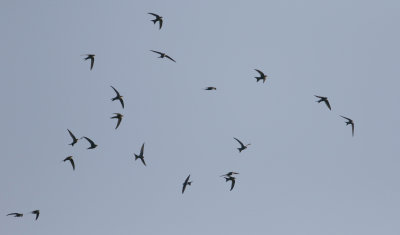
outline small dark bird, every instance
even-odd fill
[[[69,156],[67,157],[63,160],[64,162],[68,160],[68,162],[69,160],[72,166],[73,170],[75,170],[75,166],[74,161],[72,157],[73,156]]]
[[[135,161],[140,158],[143,164],[146,166],[146,164],[144,160],[144,154],[143,156],[144,151],[144,147],[145,143],[143,143],[141,149],[140,154],[138,155],[134,154],[135,156]]]
[[[325,97],[314,95],[315,97],[319,98],[319,100],[315,102],[321,103],[319,102],[325,102],[325,103],[329,109],[330,110],[331,110],[331,106],[330,105],[327,97]]]
[[[113,113],[116,115],[110,118],[113,119],[118,119],[118,120],[117,124],[115,128],[116,130],[119,126],[122,120],[123,116],[122,114],[118,113]]]
[[[92,70],[94,63],[94,56],[96,55],[92,54],[88,54],[84,55],[88,57],[84,58],[84,60],[86,60],[90,59],[91,61],[91,65],[90,70]]]
[[[241,141],[234,137],[235,140],[238,141],[241,146],[240,148],[237,148],[239,151],[240,152],[246,149],[248,145],[249,146],[251,144],[244,145]]]
[[[235,183],[235,179],[237,178],[230,176],[229,177],[225,177],[226,182],[231,181],[231,187],[230,191],[232,191],[233,187],[234,189]]]
[[[19,217],[23,217],[23,214],[21,213],[9,213],[11,214],[7,214],[7,216]]]
[[[347,120],[346,122],[346,126],[350,124],[352,127],[352,136],[354,136],[354,124],[353,120],[346,117],[340,115],[341,117]]]
[[[90,144],[91,146],[88,148],[86,149],[93,149],[97,147],[99,145],[97,145],[90,139],[89,138],[84,136],[84,137],[79,138],[81,139],[85,138]]]
[[[222,177],[226,177],[224,176],[229,177],[230,177],[235,174],[240,174],[236,172],[228,172],[227,174],[219,176]]]
[[[187,185],[191,185],[192,181],[189,181],[190,175],[189,173],[189,176],[188,176],[183,184],[182,193],[183,194],[185,190]]]
[[[158,20],[159,23],[159,29],[163,28],[162,27],[163,21],[163,17],[158,15],[154,13],[147,13],[154,16],[155,17],[156,17],[155,19],[151,20],[155,25]]]
[[[263,80],[263,83],[265,83],[267,76],[268,75],[266,75],[261,71],[257,69],[255,69],[260,75],[260,77],[255,77],[257,80],[258,83],[260,80]]]
[[[71,137],[73,142],[68,145],[74,146],[74,143],[75,145],[78,141],[78,140],[74,135],[69,129],[67,129]]]
[[[149,50],[160,55],[158,58],[164,58],[165,57],[175,62],[176,62],[176,61],[166,54],[164,53],[152,50]]]
[[[218,88],[214,87],[208,87],[204,88],[204,90],[216,90]]]
[[[111,99],[112,101],[119,100],[122,106],[123,109],[124,107],[124,102],[122,98],[124,97],[122,96],[121,96],[119,92],[112,86],[111,86],[115,92],[116,93],[116,97],[115,97]]]
[[[31,212],[31,214],[35,214],[36,216],[35,220],[37,220],[39,216],[40,212],[39,210],[35,210]]]

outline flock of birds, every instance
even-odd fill
[[[98,145],[92,140],[88,137],[84,136],[79,139],[68,129],[67,130],[73,141],[68,145],[74,146],[80,139],[85,139],[91,145],[86,149],[95,149]],[[230,191],[232,191],[235,185],[236,179],[235,175],[240,174],[237,172],[229,172],[219,177],[224,177],[226,182],[231,181]],[[112,86],[111,87],[117,95],[110,100],[114,101],[118,100],[124,110],[124,103],[123,96],[121,96],[117,89]],[[159,23],[159,29],[161,29],[163,24],[163,17],[157,14],[153,13],[147,13],[155,17],[155,19],[151,20],[154,24]],[[140,150],[140,154],[134,154],[135,160],[140,159],[144,166],[146,166],[146,163],[144,159],[144,149],[145,143],[143,143]],[[268,76],[261,71],[257,69],[254,70],[260,75],[256,78],[256,82],[262,81],[261,80],[265,83]],[[94,65],[95,58],[95,54],[86,54],[84,59],[85,61],[90,59],[90,70],[92,70]],[[123,116],[121,113],[115,113],[110,119],[117,119],[116,129],[120,126]],[[331,106],[329,102],[327,97],[315,95],[315,97],[320,98],[316,102],[320,103],[324,102],[331,111]],[[159,55],[158,59],[159,58],[166,58],[174,62],[176,62],[174,59],[165,53],[153,50],[149,50]],[[183,184],[182,189],[182,195],[185,191],[187,186],[192,184],[192,181],[190,181],[190,173],[186,178]],[[240,145],[238,149],[239,153],[246,149],[250,144],[244,144],[238,139],[234,137],[234,138]],[[352,119],[339,115],[346,120],[346,126],[351,124],[352,130],[352,136],[354,136],[354,123]],[[62,161],[64,162],[69,161],[74,171],[75,169],[75,164],[73,156],[68,156]],[[6,215],[8,216],[23,217],[23,213],[14,212]],[[35,221],[39,218],[40,210],[34,210],[29,213],[36,215]],[[217,90],[217,87],[207,87],[203,90]]]

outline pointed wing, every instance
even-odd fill
[[[140,158],[142,162],[146,167],[146,164],[143,156]]]
[[[69,129],[67,129],[70,135],[73,140],[73,143],[72,141],[71,145],[76,143],[77,141],[77,139]]]
[[[263,72],[257,69],[254,70],[257,71],[260,75],[260,76],[264,77],[265,76]]]
[[[164,53],[158,51],[150,50],[151,51],[160,55],[163,55]]]
[[[35,220],[37,220],[39,217],[39,212],[34,213],[36,214],[36,216]]]
[[[122,120],[122,117],[121,116],[117,116],[118,121],[117,125],[115,129],[117,129],[119,126]]]
[[[160,17],[159,22],[159,29],[163,28],[162,27],[163,21]]]
[[[73,170],[75,170],[75,166],[74,161],[72,158],[67,159],[69,160],[72,166]]]
[[[94,63],[94,57],[93,56],[89,59],[91,59],[91,66],[90,70],[92,70]]]
[[[166,57],[174,62],[177,62],[169,56],[167,55],[164,56]]]
[[[115,92],[118,98],[119,96],[120,98],[120,93],[112,86],[111,87]]]
[[[347,119],[347,120],[352,122],[352,120],[346,117],[340,115],[342,118]]]
[[[144,147],[145,143],[143,143],[141,148],[140,155],[141,156],[143,156],[144,151]]]
[[[240,147],[245,147],[243,143],[241,141],[234,137],[234,139],[238,142],[240,142],[238,143],[242,146]]]
[[[316,97],[321,99],[326,97],[324,97],[315,95],[314,95]]]
[[[95,144],[92,140],[87,137],[82,137],[84,138],[89,142],[91,146],[95,146]]]
[[[154,13],[147,13],[154,16],[157,18],[161,17],[160,16]]]
[[[189,176],[186,178],[184,184],[183,182],[182,194],[183,194],[185,190],[189,180],[190,177],[190,173]]]
[[[235,178],[232,178],[230,179],[231,181],[232,182],[230,191],[232,191],[233,187],[234,189],[235,183]]]
[[[184,182],[182,190],[182,194],[183,194],[186,188],[187,184],[185,183]]]
[[[119,100],[122,106],[123,109],[124,107],[124,102],[122,98],[119,98]]]
[[[351,123],[352,127],[352,136],[354,136],[354,123],[353,122]]]
[[[328,108],[331,110],[331,107],[328,100],[326,98],[324,101]]]
[[[19,214],[17,213],[9,213],[11,214],[7,214],[7,216],[17,216]]]

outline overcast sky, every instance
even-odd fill
[[[399,107],[400,3],[396,1],[350,0],[322,1],[317,0],[235,1],[131,1],[76,0],[60,1],[1,0],[0,5],[1,42],[0,47],[0,103],[2,110],[0,120],[0,234],[86,234],[201,235],[205,234],[344,235],[396,235],[400,234]],[[82,139],[72,148],[68,128],[78,137],[87,136],[99,145],[95,150],[86,150],[89,144]],[[230,171],[239,171],[234,189],[220,176]],[[153,12],[165,17],[161,31],[150,20],[155,18],[147,12]],[[112,84],[125,98],[125,109],[117,102],[110,101],[115,95]],[[331,112],[323,103],[317,104],[314,95],[328,96],[332,108]],[[144,141],[146,166],[134,159]],[[240,154],[233,136],[251,145]],[[158,58],[150,49],[165,52],[178,62]],[[269,76],[266,83],[256,82],[257,72],[253,69],[259,69]],[[351,118],[355,123],[355,136],[351,136],[351,129],[339,115]],[[181,195],[182,183],[190,173],[193,184]],[[115,112],[125,115],[119,128],[115,130],[116,120],[110,118]],[[96,54],[93,70],[81,54]],[[76,171],[62,159],[70,155],[75,159]],[[42,213],[36,222],[29,212],[38,208]],[[12,212],[25,213],[21,219],[5,215]],[[218,87],[216,91],[203,91],[206,86]]]

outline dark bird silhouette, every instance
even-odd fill
[[[185,190],[187,185],[191,185],[192,181],[189,181],[190,175],[189,173],[189,175],[186,179],[183,184],[182,193],[183,194]]]
[[[21,213],[9,213],[11,214],[7,214],[7,216],[19,217],[23,217],[23,214]]]
[[[265,83],[267,76],[268,75],[266,75],[261,71],[257,69],[254,69],[261,75],[259,77],[255,77],[257,80],[258,83],[260,80],[263,80],[263,83]]]
[[[94,56],[96,55],[92,54],[88,54],[84,55],[88,57],[84,58],[84,60],[86,60],[90,59],[91,61],[91,65],[90,70],[92,70],[94,63]]]
[[[154,13],[147,13],[154,16],[155,17],[156,17],[155,19],[151,20],[155,25],[157,22],[159,22],[159,29],[163,28],[162,27],[163,21],[163,17],[158,15]]]
[[[144,160],[144,154],[143,156],[144,151],[144,147],[145,143],[143,143],[141,149],[140,154],[138,155],[134,154],[135,156],[135,161],[140,158],[143,164],[146,166],[146,164]]]
[[[39,217],[40,211],[39,210],[35,210],[31,212],[31,214],[35,214],[36,216],[35,220],[37,220]]]
[[[113,119],[118,119],[118,120],[117,124],[115,128],[116,130],[119,126],[122,120],[123,116],[122,114],[118,113],[113,113],[116,115],[110,118]]]
[[[177,62],[165,53],[160,52],[152,50],[149,50],[160,55],[158,58],[164,58],[165,57],[175,62]]]
[[[78,141],[78,140],[74,135],[69,129],[67,129],[71,137],[73,142],[68,145],[74,146],[74,143],[75,145]]]
[[[124,97],[122,96],[121,96],[119,92],[112,86],[111,86],[115,92],[116,93],[116,97],[115,97],[111,99],[112,101],[119,100],[122,106],[123,109],[124,107],[124,102],[122,98]]]
[[[329,109],[330,111],[331,109],[331,107],[327,97],[320,96],[314,95],[315,97],[319,98],[319,100],[315,102],[321,103],[319,102],[325,102],[325,103]]]
[[[90,144],[91,146],[88,148],[86,149],[93,149],[97,147],[98,145],[95,144],[92,140],[87,137],[83,136],[85,137],[81,137],[81,139],[85,138]]]
[[[229,177],[225,177],[226,182],[231,181],[231,187],[230,191],[232,191],[233,187],[234,189],[235,183],[235,179],[237,178],[230,176]]]
[[[236,172],[228,172],[227,174],[219,176],[222,177],[226,177],[224,176],[229,177],[230,177],[235,174],[240,174]]]
[[[340,115],[341,117],[347,120],[346,122],[346,126],[350,124],[352,127],[352,136],[354,136],[354,124],[353,120],[346,117]]]
[[[73,156],[69,156],[67,157],[63,160],[64,162],[69,161],[70,161],[70,162],[72,166],[73,170],[75,170],[75,166],[74,161],[72,157]]]
[[[238,143],[242,146],[239,148],[237,148],[239,151],[240,152],[246,149],[248,145],[249,146],[251,144],[244,145],[241,141],[234,137],[235,140],[239,142]]]
[[[208,87],[204,88],[204,90],[216,90],[218,88],[214,87]]]

